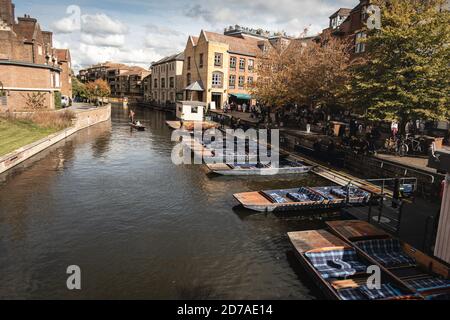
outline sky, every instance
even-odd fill
[[[54,32],[54,46],[58,48],[70,48],[75,71],[98,62],[112,61],[141,66],[147,68],[154,62],[166,56],[183,51],[189,35],[199,36],[201,29],[221,33],[226,26],[237,25],[273,31],[284,31],[293,36],[299,36],[307,28],[310,35],[316,34],[327,27],[329,16],[342,7],[352,8],[358,4],[359,0],[203,0],[130,0],[126,1],[118,0],[61,0],[57,1],[43,0],[38,1],[12,0],[16,5],[16,17],[28,14],[38,19],[42,29]]]

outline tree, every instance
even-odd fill
[[[448,11],[437,10],[443,4],[443,0],[430,0],[426,1],[414,0],[378,0],[374,2],[381,8],[382,20],[381,30],[370,31],[366,40],[367,56],[367,63],[355,68],[351,91],[354,105],[368,112],[369,116],[376,120],[396,120],[400,122],[402,132],[409,120],[420,119],[435,120],[444,119],[449,116],[449,106],[450,88],[449,84],[450,70],[450,15]]]
[[[72,77],[72,87],[73,95],[76,97],[78,97],[83,99],[87,99],[88,97],[86,86],[85,84],[79,81],[76,77]]]
[[[320,39],[313,41],[292,40],[288,47],[273,47],[262,55],[258,61],[258,78],[251,90],[254,95],[261,101],[267,104],[281,106],[291,103],[296,103],[311,106],[319,106],[328,107],[344,104],[351,74],[349,67],[359,61],[352,60],[346,41],[336,39],[323,34]]]
[[[90,82],[86,84],[86,89],[87,95],[90,101],[94,100],[96,98],[101,98],[101,102],[103,105],[104,98],[110,95],[111,93],[110,88],[108,84],[105,80],[101,79],[98,79],[93,82]]]

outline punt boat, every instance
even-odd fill
[[[142,125],[138,125],[133,123],[129,123],[129,124],[131,127],[132,128],[138,131],[145,131],[146,127]]]
[[[370,260],[347,243],[325,230],[315,230],[313,231],[291,232],[288,236],[298,259],[308,273],[311,274],[316,283],[327,297],[334,300],[385,300],[418,299],[412,290],[386,272],[382,271],[381,276],[381,288],[377,289],[370,288],[368,285],[368,280],[371,275],[367,272],[369,267],[373,264]]]
[[[207,164],[208,169],[212,172],[216,174],[228,176],[240,176],[261,175],[265,175],[269,176],[273,175],[292,174],[300,174],[309,172],[312,168],[299,162],[291,160],[285,159],[286,160],[281,160],[279,166],[275,167],[269,164],[265,165],[249,163],[241,164]]]
[[[207,130],[217,128],[220,126],[218,124],[210,121],[184,121],[183,123],[180,121],[166,121],[166,123],[170,128],[175,130],[182,129],[186,130],[190,132],[194,131],[195,126],[196,124],[201,126],[202,130]]]
[[[436,299],[443,300],[450,300],[450,270],[447,266],[436,259],[429,256],[370,224],[364,221],[353,220],[351,221],[332,221],[327,223],[328,227],[338,236],[342,239],[354,245],[355,248],[365,255],[375,263],[389,272],[395,277],[426,299],[432,300]]]
[[[343,187],[339,186],[333,187],[317,187],[313,188],[307,187],[303,187],[294,189],[274,190],[254,192],[250,192],[234,194],[234,198],[244,207],[251,210],[261,212],[294,211],[300,210],[323,209],[330,209],[341,208],[350,205],[365,205],[369,202],[371,197],[370,193],[356,187],[352,186]]]

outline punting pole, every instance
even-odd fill
[[[449,263],[450,263],[450,173],[447,173],[444,183],[443,189],[442,204],[439,223],[436,243],[435,250],[435,256]]]

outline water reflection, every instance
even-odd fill
[[[174,143],[170,141],[171,131],[164,125],[167,114],[136,108],[136,116],[148,129],[144,132],[130,132],[127,109],[113,107],[112,122],[90,128],[49,149],[28,163],[1,178],[0,189],[0,298],[94,298],[113,299],[124,298],[147,299],[205,298],[260,299],[311,299],[317,295],[288,259],[291,248],[285,233],[323,226],[321,219],[294,216],[255,215],[232,210],[236,205],[232,193],[262,189],[298,186],[304,184],[321,185],[324,181],[310,175],[275,178],[262,177],[249,179],[210,178],[202,166],[176,166],[169,160]],[[68,292],[65,286],[67,265],[78,264],[82,269],[84,289],[80,292]]]

